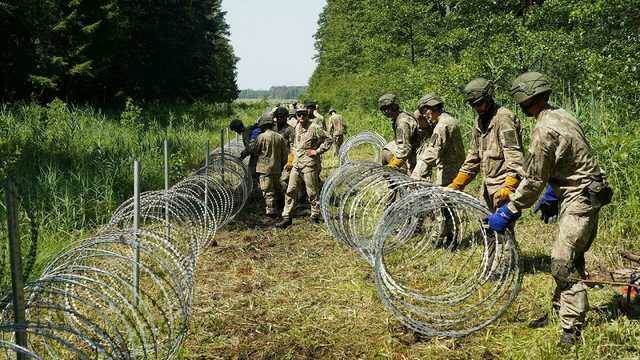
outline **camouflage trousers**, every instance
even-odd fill
[[[335,147],[335,156],[338,157],[339,157],[339,150],[344,140],[344,135],[335,135],[333,138],[333,144]]]
[[[320,215],[320,210],[318,197],[320,190],[320,168],[307,168],[307,167],[300,169],[294,166],[291,171],[285,197],[285,206],[282,215],[284,217],[291,217],[291,213],[295,206],[298,199],[298,193],[302,184],[300,183],[304,183],[311,209],[311,215]]]
[[[558,236],[553,245],[551,256],[551,269],[556,285],[552,301],[554,307],[558,312],[561,325],[563,329],[578,329],[583,328],[588,307],[587,286],[577,280],[586,277],[585,266],[585,256],[597,234],[599,209],[594,209],[588,214],[561,214],[559,221],[559,231]]]
[[[506,260],[510,258],[508,252],[512,250],[508,246],[500,241],[504,237],[497,237],[495,242],[492,256],[493,260],[491,267],[491,272],[496,271],[498,272],[506,270],[507,265]],[[483,197],[488,207],[491,212],[495,212],[500,206],[504,205],[504,202],[498,202],[494,197],[494,193],[489,193],[489,192],[486,186],[483,186]],[[513,235],[515,241],[515,232],[514,230],[515,224],[510,224],[509,229]]]
[[[266,213],[268,215],[278,214],[278,198],[282,190],[281,189],[280,178],[281,174],[259,174],[259,186],[265,201]]]

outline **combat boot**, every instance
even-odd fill
[[[282,221],[279,222],[275,224],[275,227],[278,228],[284,229],[292,225],[292,221],[291,217],[283,217]]]
[[[563,348],[567,348],[575,344],[580,341],[581,337],[581,333],[579,329],[570,329],[572,330],[563,329],[563,332],[561,336],[559,341],[558,346]]]

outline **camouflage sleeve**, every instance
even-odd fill
[[[397,125],[396,132],[396,148],[394,153],[395,157],[402,160],[406,160],[411,153],[411,130],[410,126],[407,121],[400,120]]]
[[[472,131],[472,137],[467,155],[464,162],[459,171],[469,174],[471,176],[475,176],[479,172],[481,164],[481,159],[479,153],[477,141],[476,130]]]
[[[332,146],[333,142],[332,138],[328,136],[326,132],[321,128],[318,126],[315,131],[315,137],[319,140],[320,144],[316,150],[317,154],[319,155],[329,150]]]
[[[519,127],[515,124],[519,121],[517,119],[506,116],[501,122],[498,136],[500,144],[502,148],[503,154],[505,161],[505,166],[507,170],[507,175],[516,178],[521,178],[523,175],[523,171],[524,157],[521,146],[522,142]]]
[[[426,164],[429,169],[436,165],[437,159],[440,158],[443,147],[446,137],[444,133],[443,128],[437,127],[436,128],[430,139],[428,141],[421,149],[417,157]]]
[[[327,132],[329,136],[333,136],[333,132],[335,119],[335,116],[330,116],[327,125]]]
[[[535,128],[531,137],[531,143],[528,151],[527,162],[524,166],[524,177],[514,194],[510,195],[510,202],[509,207],[511,211],[520,211],[533,205],[538,198],[552,174],[555,166],[555,152],[559,141],[559,137],[557,133],[550,129],[544,128]]]

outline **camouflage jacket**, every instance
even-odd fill
[[[299,123],[296,125],[295,132],[294,150],[296,155],[296,158],[293,165],[299,169],[302,169],[310,171],[315,170],[319,170],[321,166],[321,157],[320,155],[330,149],[332,145],[332,139],[328,136],[324,130],[314,123],[306,122],[304,125]],[[312,149],[317,151],[317,155],[312,157],[307,155],[306,151]]]
[[[284,139],[286,143],[288,149],[291,149],[295,139],[295,128],[287,124],[284,125],[284,126],[277,131]]]
[[[481,118],[477,119],[475,128],[473,129],[471,143],[465,160],[460,171],[475,177],[480,171],[484,179],[484,185],[487,189],[487,194],[492,195],[502,187],[507,176],[518,178],[522,176],[524,159],[522,147],[521,124],[513,112],[506,108],[496,105],[495,113],[489,122],[486,129],[482,131]]]
[[[603,175],[592,153],[591,148],[582,128],[575,117],[563,109],[552,108],[543,111],[538,115],[536,124],[532,132],[526,163],[524,167],[524,177],[515,193],[511,195],[511,201],[508,207],[513,211],[520,211],[533,205],[548,182],[562,203],[562,211],[577,214],[584,213],[593,209],[586,194],[586,188],[594,181],[602,181]]]
[[[326,128],[326,126],[324,118],[321,114],[316,111],[315,111],[313,115],[314,117],[309,119],[311,122],[317,125],[323,130],[327,129]]]
[[[392,123],[396,146],[393,154],[396,158],[410,162],[414,161],[417,150],[425,134],[420,131],[417,120],[411,115],[405,112],[401,112],[398,116]]]
[[[437,171],[436,178],[434,182],[437,185],[446,186],[455,176],[465,159],[465,151],[461,133],[457,120],[447,113],[442,113],[439,117],[433,129],[433,133],[429,139],[424,139],[423,143],[418,152],[417,159],[425,163],[428,173],[435,166]]]
[[[256,141],[255,147],[257,156],[256,172],[262,174],[268,175],[273,174],[280,174],[287,161],[288,153],[288,149],[285,141],[283,137],[275,131],[269,129],[259,135]]]
[[[327,132],[329,136],[333,137],[337,136],[344,135],[346,131],[346,125],[342,116],[342,115],[336,113],[331,116],[328,121],[327,128]]]

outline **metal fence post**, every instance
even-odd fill
[[[164,143],[164,182],[165,190],[164,188],[165,206],[165,218],[166,238],[168,239],[170,235],[169,208],[169,198],[168,200],[169,192],[169,181],[168,158],[169,160],[168,152],[169,154],[168,146],[168,142],[165,138]]]
[[[15,186],[8,178],[5,183],[5,195],[7,212],[9,247],[9,252],[11,268],[12,284],[12,296],[14,312],[14,319],[16,326],[15,337],[17,345],[26,348],[27,344],[25,314],[24,280],[22,270],[21,248],[17,218],[15,192]],[[17,352],[16,358],[19,360],[26,359],[26,355]]]
[[[224,149],[225,141],[225,135],[224,130],[220,132],[221,146],[221,166],[220,164],[222,182],[224,182],[224,171],[225,153],[225,147]]]
[[[205,145],[205,169],[204,204],[205,227],[205,229],[208,229],[208,196],[209,188],[208,190],[209,168],[209,143],[208,139]]]
[[[139,237],[139,228],[140,198],[140,186],[139,182],[140,170],[140,164],[139,160],[134,160],[134,201],[133,220],[134,242],[134,262],[133,267],[134,303],[137,306],[139,302],[139,289],[140,281],[139,276],[140,272],[139,265],[140,250]]]

